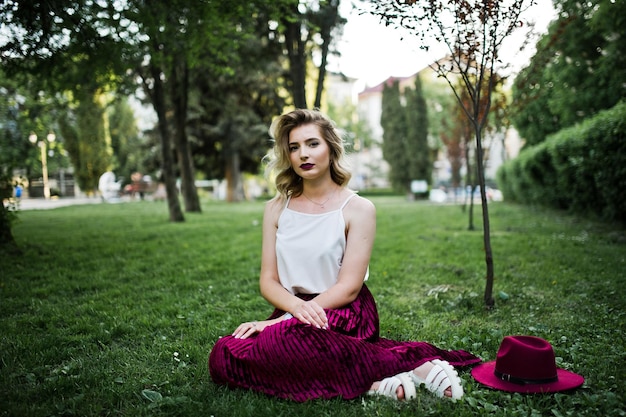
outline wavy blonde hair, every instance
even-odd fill
[[[318,126],[321,134],[330,149],[330,170],[332,181],[341,186],[346,186],[351,177],[345,158],[344,142],[338,132],[334,122],[319,110],[297,109],[280,116],[272,124],[269,131],[274,143],[273,148],[266,157],[267,164],[266,173],[267,178],[271,178],[275,175],[274,182],[280,198],[285,198],[290,195],[296,197],[303,193],[303,185],[300,176],[295,173],[290,163],[289,138],[290,132],[295,128],[303,125],[312,124]]]

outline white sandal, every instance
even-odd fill
[[[428,390],[440,397],[444,397],[444,393],[447,388],[450,388],[451,392],[451,399],[456,400],[460,399],[464,393],[461,382],[456,370],[446,361],[436,359],[431,361],[434,365],[424,381],[418,376],[413,371],[409,372],[413,381],[418,387],[422,384],[424,384]]]
[[[409,400],[416,397],[416,389],[413,380],[405,373],[383,379],[377,389],[368,391],[368,395],[380,395],[392,398],[398,400],[397,391],[398,386],[402,386],[404,391],[404,400]]]

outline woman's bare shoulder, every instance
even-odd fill
[[[265,207],[264,213],[264,217],[271,220],[272,222],[277,223],[278,218],[285,206],[285,199],[278,196],[266,202]]]
[[[376,212],[375,205],[368,199],[361,196],[357,194],[353,197],[350,200],[346,206],[346,211],[352,214],[358,215],[359,218],[371,216],[375,216]]]
[[[356,204],[358,204],[360,208],[367,208],[371,210],[375,210],[375,205],[368,199],[359,195],[358,193],[354,193],[357,194],[352,199],[352,201]]]

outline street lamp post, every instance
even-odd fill
[[[41,159],[42,169],[43,185],[44,197],[46,200],[50,199],[50,191],[48,179],[47,156],[47,145],[45,140],[38,141],[38,137],[33,131],[29,136],[29,141],[33,144],[37,144],[41,151]],[[51,143],[55,141],[56,137],[54,133],[50,132],[46,137],[47,141]]]

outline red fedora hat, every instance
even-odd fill
[[[581,375],[556,367],[554,351],[550,343],[543,339],[532,336],[506,336],[502,341],[495,361],[487,362],[479,365],[472,369],[472,376],[480,383],[495,389],[511,392],[528,393],[546,393],[564,391],[579,387],[584,383],[584,379]]]

